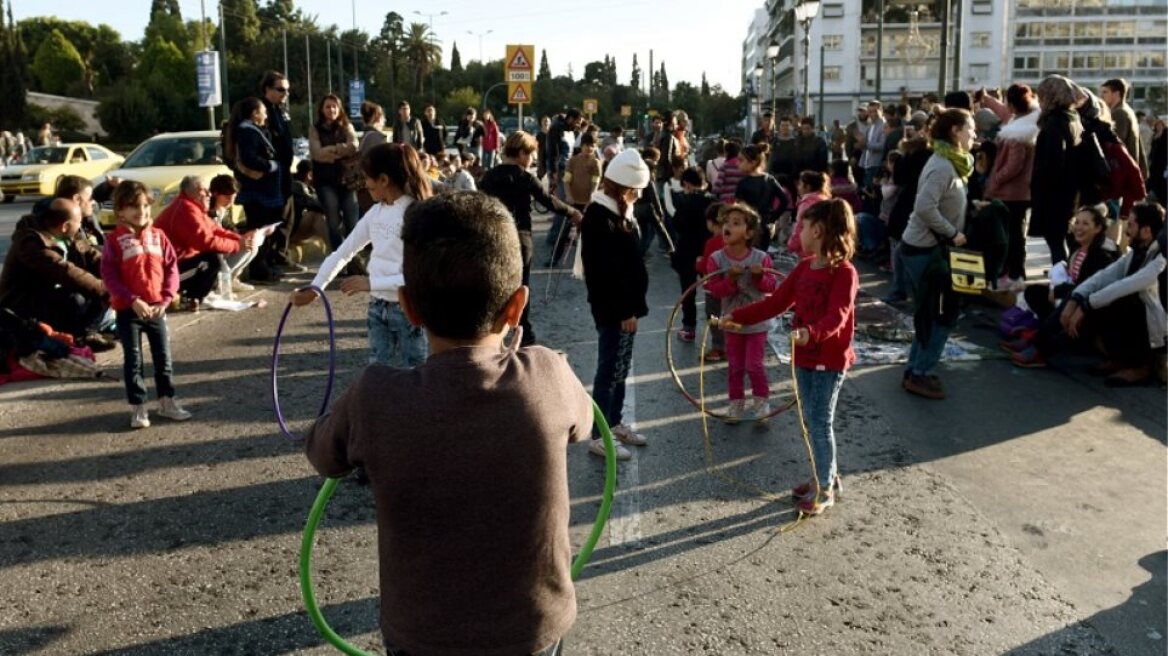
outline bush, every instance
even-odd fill
[[[84,80],[86,68],[83,59],[72,43],[59,31],[59,30],[54,29],[38,48],[35,54],[31,69],[39,84],[40,90],[51,94],[64,95],[71,85]]]
[[[97,113],[103,127],[109,133],[111,140],[131,142],[138,142],[155,132],[160,119],[156,104],[145,90],[138,83],[132,83],[115,93],[105,98],[98,107]]]
[[[34,130],[38,129],[45,123],[51,123],[55,131],[59,131],[63,138],[68,134],[84,134],[85,123],[78,113],[69,107],[62,107],[51,109],[31,102],[26,108],[24,124],[26,128]]]

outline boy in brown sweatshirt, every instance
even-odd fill
[[[569,502],[566,444],[587,438],[592,426],[592,402],[564,357],[544,347],[506,348],[502,339],[518,322],[529,292],[521,283],[520,248],[514,222],[500,202],[478,192],[455,192],[412,205],[406,214],[402,231],[404,284],[398,294],[407,319],[425,329],[431,346],[428,361],[412,370],[371,364],[315,424],[306,441],[307,458],[323,476],[339,477],[362,465],[369,477],[377,511],[381,599],[381,627],[389,653],[414,656],[556,654],[576,615],[575,589],[570,578]]]

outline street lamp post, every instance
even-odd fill
[[[771,102],[771,111],[773,116],[777,114],[776,97],[777,99],[776,80],[776,75],[777,61],[780,50],[779,42],[775,39],[772,39],[767,48],[766,53],[771,65],[771,82],[770,86]]]
[[[433,21],[434,17],[439,17],[447,15],[448,11],[443,11],[435,13],[424,13],[415,9],[413,13],[414,13],[420,16],[427,17],[430,31],[430,39],[432,44],[434,37],[433,26]],[[432,105],[435,101],[434,95],[433,72],[433,66],[431,63],[430,68],[430,78],[431,88],[430,92]]]
[[[483,74],[485,70],[485,62],[483,58],[483,37],[492,33],[493,33],[493,30],[487,30],[484,32],[475,32],[467,29],[467,34],[474,36],[477,36],[478,40],[479,52],[480,74],[480,88],[483,88]]]
[[[803,47],[804,58],[803,63],[803,115],[809,115],[809,72],[810,50],[810,30],[813,19],[817,16],[820,6],[820,0],[804,0],[794,8],[796,21],[802,24],[804,30]]]

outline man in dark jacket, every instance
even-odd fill
[[[750,140],[750,144],[755,144],[764,143],[771,144],[774,139],[774,120],[773,115],[769,110],[763,113],[759,128],[753,132]]]
[[[425,134],[423,125],[418,119],[411,116],[411,109],[409,103],[403,100],[398,104],[398,115],[393,124],[392,129],[393,133],[392,138],[392,143],[407,143],[415,148],[419,153],[423,151],[423,147],[425,140]]]
[[[433,105],[427,105],[423,110],[422,129],[424,139],[422,145],[425,152],[436,157],[444,154],[446,145],[446,126],[437,118],[436,111]]]
[[[100,255],[87,240],[79,236],[82,214],[77,204],[68,199],[54,199],[46,211],[38,215],[27,215],[18,222],[0,276],[0,305],[21,317],[47,323],[59,332],[74,335],[80,342],[97,350],[109,350],[116,342],[99,334],[98,330],[108,308],[108,296],[100,275]]]
[[[795,170],[797,174],[807,170],[828,173],[829,156],[827,143],[816,133],[814,119],[805,116],[801,121],[799,134],[794,139],[794,152]]]
[[[280,194],[285,204],[292,197],[292,172],[291,167],[294,154],[291,119],[287,109],[287,103],[291,85],[285,75],[275,71],[267,71],[264,76],[261,85],[261,99],[266,107],[268,118],[265,126],[276,155],[276,161],[278,165]],[[286,227],[271,234],[264,248],[269,252],[272,265],[297,272],[304,272],[304,267],[289,262],[286,257],[287,241]]]
[[[793,179],[799,172],[796,168],[796,158],[795,137],[792,122],[789,117],[784,117],[779,120],[778,130],[772,146],[771,160],[768,164],[768,170],[772,175],[777,176],[781,174]]]
[[[563,179],[569,160],[572,156],[573,145],[575,141],[575,132],[580,126],[583,117],[580,109],[572,108],[555,117],[548,131],[545,144],[549,191],[562,200],[566,197]],[[566,229],[564,224],[565,216],[561,213],[556,213],[545,242],[550,245],[557,243],[561,233]]]

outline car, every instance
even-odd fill
[[[94,180],[95,186],[110,177],[141,182],[149,189],[154,199],[152,214],[156,217],[174,198],[179,192],[181,180],[188,175],[196,175],[207,181],[220,174],[232,175],[231,169],[224,164],[222,160],[219,131],[200,131],[164,133],[152,137],[142,143],[130,153],[120,167],[106,172],[104,176]],[[99,214],[99,221],[103,227],[113,227],[117,222],[111,208],[103,207]],[[243,212],[241,206],[234,206],[232,220],[237,225],[243,223]]]
[[[16,196],[36,196],[49,197],[54,194],[58,180],[65,175],[77,175],[91,179],[121,165],[124,158],[96,143],[73,143],[51,146],[33,147],[12,165],[0,170],[0,191],[6,203],[12,202]]]

